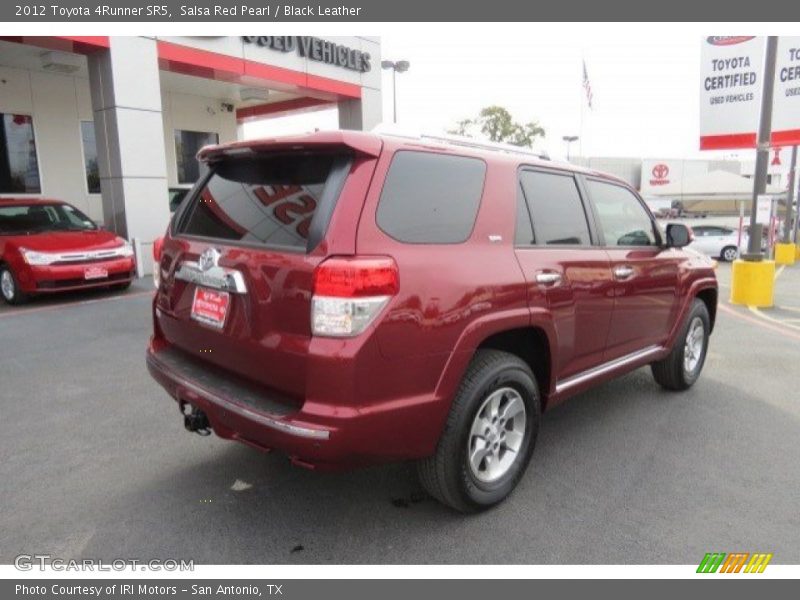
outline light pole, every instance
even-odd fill
[[[795,211],[794,209],[797,184],[797,160],[798,148],[795,144],[792,149],[791,159],[788,183],[787,206],[787,214],[783,243],[792,243],[793,240],[796,245],[800,242],[797,237],[798,225],[800,225],[800,203]],[[796,200],[800,201],[800,194]],[[794,229],[794,237],[791,230]]]
[[[765,194],[766,189],[772,121],[772,111],[777,48],[777,36],[767,36],[764,79],[762,87],[761,110],[757,141],[757,150],[750,218],[750,231],[747,252],[741,256],[746,261],[759,262],[764,260],[764,255],[761,250],[762,231],[760,226],[757,226],[757,214],[758,196]]]
[[[579,139],[579,136],[575,135],[566,135],[562,137],[562,141],[566,142],[567,147],[567,151],[566,156],[568,163],[570,160],[570,150],[571,144]]]
[[[397,123],[397,112],[396,89],[396,74],[405,72],[409,69],[410,65],[409,61],[405,60],[397,61],[384,60],[380,63],[383,70],[392,70],[392,80],[393,102],[393,123]]]

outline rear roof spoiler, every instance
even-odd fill
[[[242,141],[220,145],[212,145],[201,148],[197,155],[197,159],[207,163],[217,161],[227,157],[255,155],[264,152],[287,150],[320,150],[341,147],[348,148],[357,154],[374,157],[379,156],[383,145],[382,140],[378,136],[366,133],[353,131],[331,131],[289,136]]]

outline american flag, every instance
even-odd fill
[[[592,98],[593,98],[590,80],[589,79],[585,61],[584,59],[583,64],[583,86],[585,90],[587,102],[589,109],[592,109]]]

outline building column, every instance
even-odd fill
[[[88,58],[91,94],[98,154],[98,160],[105,227],[130,240],[137,237],[147,249],[153,240],[164,233],[169,219],[167,172],[157,49],[155,40],[142,37],[110,37],[110,49],[91,54]],[[151,271],[150,261],[145,259],[143,266],[146,273]]]
[[[360,130],[369,131],[377,125],[382,122],[382,102],[381,91],[377,89],[362,87],[362,97],[359,99],[345,100],[338,102],[339,126],[342,129]]]

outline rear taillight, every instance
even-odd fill
[[[164,240],[163,236],[155,239],[153,243],[153,278],[154,286],[158,289],[160,282],[160,264]]]
[[[155,239],[153,243],[153,258],[156,263],[160,262],[162,252],[163,248],[164,239],[163,236]]]
[[[360,334],[371,324],[388,302],[399,290],[399,281],[398,270],[394,260],[388,257],[356,257],[352,258],[331,258],[320,264],[314,272],[311,322],[313,335],[332,337],[351,337]]]

